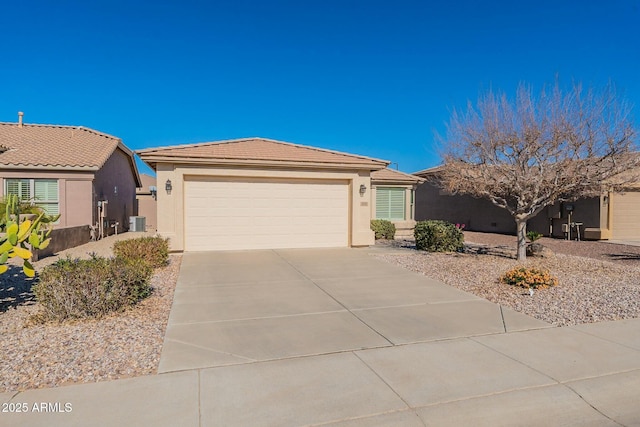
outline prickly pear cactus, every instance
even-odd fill
[[[49,236],[52,230],[50,223],[55,222],[59,216],[54,217],[46,216],[43,211],[34,219],[27,219],[21,220],[20,215],[20,205],[18,197],[14,195],[11,195],[7,198],[5,215],[0,222],[0,228],[4,228],[4,235],[0,236],[0,275],[8,270],[7,262],[9,258],[17,258],[22,260],[22,267],[24,274],[28,277],[34,277],[35,271],[31,263],[31,259],[33,255],[32,249],[44,249],[49,245],[50,240]]]

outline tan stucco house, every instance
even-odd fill
[[[262,138],[246,138],[214,142],[146,149],[137,152],[141,159],[153,168],[157,175],[157,226],[159,234],[170,238],[171,249],[191,251],[322,247],[368,246],[374,243],[374,235],[370,228],[372,191],[371,173],[389,165],[388,161]]]
[[[415,193],[417,186],[425,180],[415,175],[411,175],[392,169],[387,168],[371,172],[372,196],[371,211],[372,219],[382,219],[391,221],[396,227],[395,239],[412,238],[416,222],[415,217]]]
[[[640,188],[630,188],[624,192],[605,192],[599,197],[584,198],[568,203],[557,203],[544,209],[527,223],[527,230],[536,231],[546,236],[565,237],[569,229],[575,237],[576,228],[567,227],[572,223],[579,223],[581,237],[585,239],[598,240],[610,239],[621,240],[640,240]],[[439,167],[418,171],[414,175],[427,179],[416,191],[416,220],[439,219],[455,223],[465,224],[465,229],[476,231],[516,234],[515,219],[504,209],[498,208],[486,199],[480,199],[465,195],[453,195],[447,193],[437,186],[437,174]]]
[[[17,123],[0,123],[0,197],[10,194],[16,194],[23,200],[29,200],[45,209],[49,214],[61,216],[55,226],[52,243],[46,252],[54,252],[88,242],[90,235],[89,225],[94,225],[102,219],[105,235],[114,233],[117,222],[119,232],[127,230],[130,216],[135,214],[135,190],[141,183],[132,152],[116,137],[83,127],[23,123],[21,114]]]

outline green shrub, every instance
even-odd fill
[[[155,268],[167,265],[169,251],[168,240],[160,237],[140,237],[138,238],[118,241],[114,244],[113,249],[114,255],[119,258],[134,260],[142,260],[148,263],[151,267]]]
[[[375,239],[387,239],[391,240],[394,239],[396,229],[395,225],[391,222],[387,220],[379,219],[371,220],[370,228],[374,231],[375,235]]]
[[[464,236],[461,229],[450,223],[438,220],[429,220],[427,221],[421,221],[416,224],[414,231],[415,240],[417,249],[432,252],[451,252],[464,250]]]
[[[535,268],[521,267],[517,267],[508,271],[501,276],[500,281],[505,284],[527,288],[542,288],[554,286],[558,284],[557,278],[553,276],[546,270]]]
[[[535,231],[528,231],[526,235],[530,242],[534,242],[544,236],[542,234]]]
[[[92,317],[100,317],[110,312],[119,311],[138,302],[151,294],[149,282],[153,269],[144,261],[140,259],[106,258],[94,256],[90,259],[62,259],[44,269],[40,275],[39,281],[33,288],[34,294],[42,309],[41,317],[45,320],[59,320]]]

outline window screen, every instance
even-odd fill
[[[376,187],[376,219],[399,220],[405,220],[405,188],[383,187]]]

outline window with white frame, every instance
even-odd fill
[[[58,180],[52,179],[14,179],[10,178],[5,180],[5,195],[16,195],[24,202],[31,202],[40,207],[49,215],[57,215],[59,212],[59,197]]]
[[[376,219],[397,220],[405,220],[405,189],[397,187],[376,187]]]

